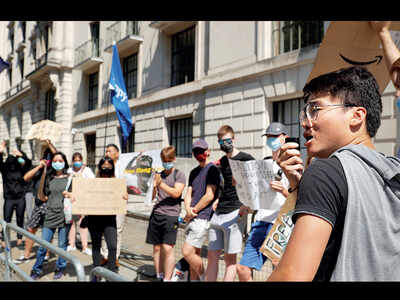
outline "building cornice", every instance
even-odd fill
[[[164,89],[142,97],[129,100],[129,108],[135,108],[153,104],[173,98],[195,93],[201,93],[208,89],[227,85],[236,81],[241,81],[259,77],[268,74],[285,70],[292,69],[305,65],[314,63],[319,44],[305,51],[303,49],[294,51],[260,61],[244,66],[233,69],[226,70],[215,74],[209,75],[199,80],[176,86]],[[79,114],[74,117],[72,123],[78,123],[93,119],[104,117],[107,114],[116,112],[114,108],[111,104],[107,111],[107,107]]]

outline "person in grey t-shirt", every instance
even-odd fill
[[[175,264],[174,247],[176,241],[178,225],[178,219],[181,209],[182,193],[185,186],[186,180],[185,174],[174,167],[174,163],[176,160],[176,151],[174,146],[169,146],[162,149],[160,154],[164,169],[161,174],[156,174],[154,180],[153,199],[156,198],[156,200],[151,215],[147,232],[146,243],[153,244],[153,255],[154,263],[158,279],[162,279],[165,281],[170,281],[172,276]]]

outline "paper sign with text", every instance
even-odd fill
[[[127,208],[127,201],[123,197],[126,193],[126,179],[110,178],[92,178],[74,177],[72,181],[72,194],[76,201],[72,201],[72,214],[83,215],[111,215],[126,214]]]
[[[33,139],[44,140],[48,139],[53,143],[58,141],[61,135],[64,128],[63,125],[60,124],[50,120],[42,120],[32,125],[32,126],[29,130],[25,138],[25,139],[29,140]]]
[[[268,160],[253,160],[244,162],[230,159],[229,163],[232,171],[232,175],[236,182],[236,189],[240,202],[254,210],[262,209],[279,210],[281,205],[276,199],[276,193],[270,186],[270,182],[274,180],[275,176],[273,169],[272,162]]]

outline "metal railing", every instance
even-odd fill
[[[118,21],[107,28],[107,41],[106,39],[107,44],[106,45],[107,47],[112,45],[113,41],[117,42],[123,39],[128,36],[133,35],[139,35],[140,29],[139,22],[137,21]]]
[[[84,268],[78,258],[72,255],[60,248],[44,240],[21,228],[11,223],[7,223],[3,220],[0,220],[0,224],[2,227],[3,235],[6,246],[5,253],[5,257],[0,256],[1,260],[5,262],[5,280],[10,280],[10,268],[18,274],[25,280],[31,281],[29,275],[13,263],[12,259],[10,241],[10,229],[32,240],[41,246],[62,257],[73,265],[77,276],[77,281],[86,281],[85,278]]]
[[[79,46],[75,49],[75,66],[90,58],[99,57],[100,57],[100,48],[103,47],[103,40],[101,39],[92,39],[85,42]]]
[[[98,266],[98,267],[93,268],[90,273],[90,281],[93,281],[94,277],[95,276],[99,276],[106,279],[108,281],[116,282],[119,281],[125,282],[129,282],[130,280],[123,276],[119,274],[113,272],[103,267]]]

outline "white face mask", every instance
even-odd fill
[[[268,136],[267,141],[266,145],[274,152],[281,148],[281,143],[279,137],[269,137]]]

